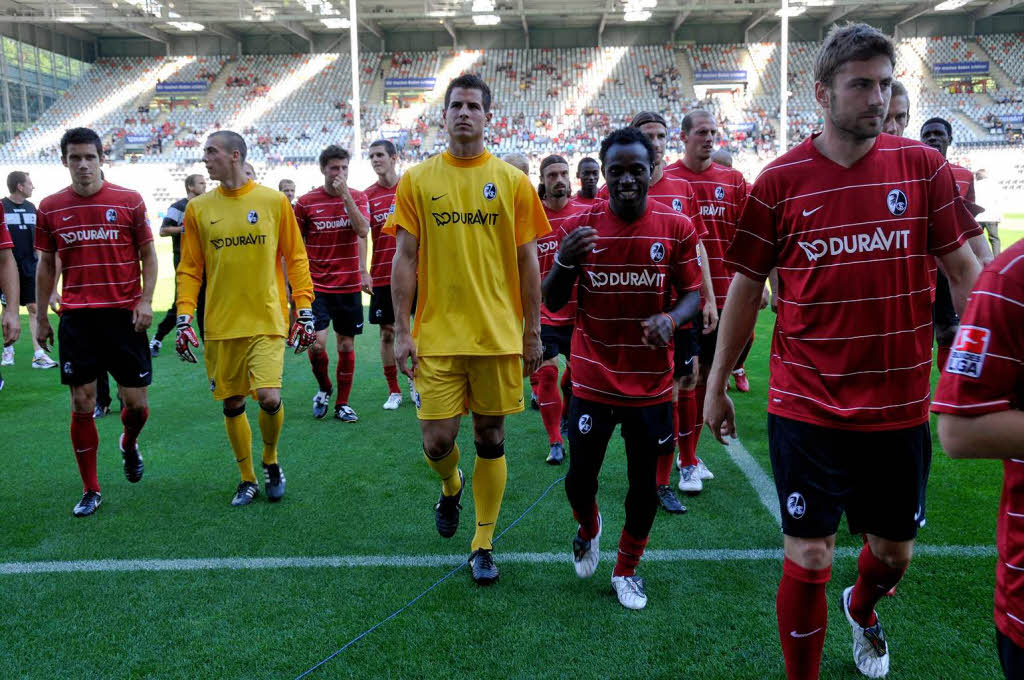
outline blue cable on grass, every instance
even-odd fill
[[[467,566],[467,562],[463,561],[411,600],[385,618],[352,639],[330,655],[296,677],[296,680],[301,680],[329,662],[344,652],[353,645],[402,613],[455,574]],[[555,486],[564,480],[566,476],[562,476],[550,484],[543,493],[497,536],[492,542],[497,542],[541,502]]]

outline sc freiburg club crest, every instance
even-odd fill
[[[887,196],[887,206],[891,214],[895,216],[900,216],[904,214],[908,207],[908,201],[907,197],[903,191],[898,189],[892,189]]]

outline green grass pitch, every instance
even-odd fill
[[[2,370],[8,386],[0,393],[5,487],[0,499],[0,561],[347,556],[450,555],[450,566],[299,568],[0,575],[0,678],[293,678],[416,596],[467,556],[471,534],[472,493],[464,494],[464,525],[451,541],[437,536],[431,511],[440,485],[422,459],[414,410],[408,400],[396,413],[380,410],[386,395],[374,328],[359,338],[353,404],[361,419],[357,424],[313,420],[309,408],[315,385],[306,357],[287,354],[284,386],[285,426],[280,449],[289,487],[284,502],[234,509],[227,504],[238,480],[217,404],[211,399],[202,367],[181,364],[168,344],[155,363],[149,420],[140,441],[147,468],[142,483],[131,486],[122,475],[116,441],[121,426],[115,414],[99,422],[103,507],[90,519],[74,519],[70,510],[82,492],[68,437],[69,404],[56,371],[32,371],[26,322],[15,367]],[[561,483],[495,546],[502,581],[490,589],[477,588],[463,569],[410,608],[313,674],[313,678],[623,677],[757,679],[783,677],[773,603],[782,563],[774,560],[652,561],[640,564],[650,599],[647,610],[632,613],[619,606],[608,586],[626,484],[622,442],[615,437],[602,475],[599,499],[605,520],[604,556],[594,579],[578,581],[568,561],[574,525]],[[893,679],[999,679],[991,617],[995,556],[921,556],[912,566],[896,597],[882,602],[878,610],[890,637]],[[740,470],[706,433],[699,453],[716,475],[681,518],[659,514],[650,541],[650,550],[778,548],[779,529]],[[996,462],[949,462],[936,445],[923,545],[992,546],[1002,469]],[[567,470],[545,466],[546,440],[538,413],[528,411],[508,419],[509,480],[500,525],[506,526]],[[773,316],[765,311],[759,321],[757,343],[748,364],[753,392],[736,397],[740,440],[764,469],[768,470],[765,421],[767,348]],[[822,678],[858,678],[850,654],[849,630],[836,603],[842,588],[855,580],[855,558],[838,559],[829,589],[830,621]],[[559,553],[560,562],[501,564],[501,554],[515,552]],[[468,479],[472,464],[471,429],[465,426],[459,440]],[[861,542],[843,530],[839,544],[855,549]],[[169,297],[166,276],[161,283],[158,309]],[[254,403],[248,411],[258,441]]]

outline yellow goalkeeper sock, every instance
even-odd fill
[[[277,447],[282,429],[284,417],[283,402],[279,402],[278,407],[273,413],[260,409],[259,424],[263,442],[262,462],[266,465],[278,464],[278,454]]]
[[[424,454],[428,464],[441,477],[443,489],[442,493],[447,496],[453,496],[460,492],[461,487],[461,483],[458,471],[458,465],[460,457],[460,452],[456,442],[450,451],[437,459],[433,459],[425,453]]]
[[[492,549],[492,542],[507,480],[507,466],[502,443],[497,445],[486,445],[477,443],[477,453],[473,476],[473,493],[476,512],[476,528],[471,547],[473,551],[481,548]]]
[[[226,431],[243,481],[257,483],[252,460],[252,437],[250,425],[245,414],[244,405],[238,409],[232,410],[224,408],[224,419]]]

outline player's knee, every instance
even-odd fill
[[[394,330],[392,326],[380,326],[380,339],[383,344],[393,344],[395,339],[395,335]]]
[[[35,315],[37,312],[37,304],[35,303],[30,303],[26,305],[26,307],[30,315]]]
[[[82,413],[91,413],[94,411],[96,404],[96,399],[95,394],[76,394],[72,396],[72,407],[75,412]]]
[[[691,391],[695,389],[697,385],[697,375],[692,374],[690,375],[682,376],[677,382],[678,389],[687,391]]]
[[[425,455],[432,460],[441,460],[453,450],[455,442],[454,437],[440,436],[424,437],[423,447]]]
[[[244,400],[229,403],[229,401],[225,399],[222,409],[224,416],[231,418],[239,416],[245,413],[245,405]]]
[[[474,422],[474,437],[475,441],[478,445],[482,444],[492,446],[503,446],[504,438],[504,430],[503,423],[494,424],[492,423],[484,423]]]
[[[872,553],[877,559],[890,568],[896,570],[905,570],[910,564],[913,552],[913,542],[897,542],[887,541],[881,542],[876,540],[871,544],[870,549]]]
[[[279,395],[266,396],[261,396],[259,399],[260,408],[267,413],[273,415],[279,411],[282,403]]]
[[[493,460],[499,459],[505,455],[504,444],[503,440],[495,444],[478,441],[475,442],[476,455],[480,458],[484,459]]]
[[[833,549],[825,539],[801,539],[786,548],[787,555],[801,566],[807,569],[823,569],[830,566],[833,561]]]
[[[338,346],[339,352],[354,352],[354,338],[347,336],[338,336]]]

